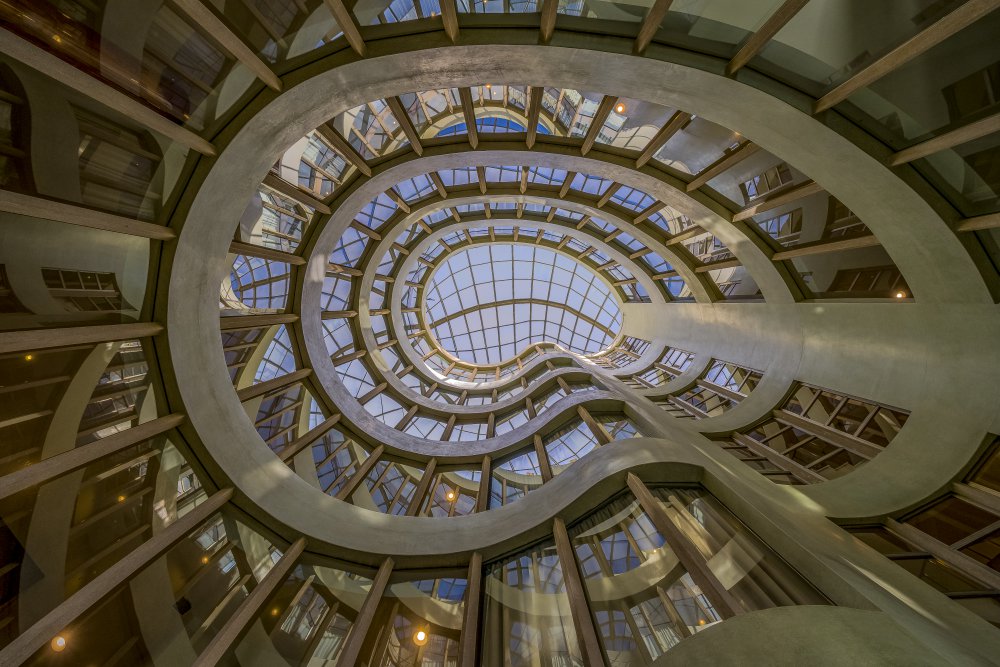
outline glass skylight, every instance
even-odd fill
[[[562,254],[543,247],[507,243],[478,246],[455,253],[443,261],[427,282],[425,306],[428,328],[444,351],[463,361],[478,364],[498,364],[516,355],[529,345],[542,342],[553,342],[572,352],[590,355],[609,346],[620,332],[622,320],[618,299],[611,287],[585,266]]]

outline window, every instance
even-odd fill
[[[781,163],[748,180],[743,182],[740,186],[745,199],[748,203],[792,182],[792,175],[790,167],[786,163]]]
[[[83,271],[49,268],[42,268],[42,275],[51,297],[62,303],[68,312],[113,311],[134,310],[128,302],[124,301],[118,286],[115,273]]]
[[[905,424],[908,416],[906,411],[798,383],[783,406],[767,421],[732,435],[723,445],[726,450],[778,483],[808,484],[838,477],[867,462],[887,447]]]
[[[910,297],[910,291],[899,270],[894,265],[874,267],[843,269],[837,271],[826,292],[822,293],[823,297],[840,296],[855,298],[884,298],[889,299],[896,298],[898,294],[902,294],[906,297]]]

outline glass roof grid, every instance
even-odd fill
[[[532,449],[518,454],[506,461],[494,467],[509,472],[522,475],[541,476],[541,469],[538,461],[536,452]]]
[[[642,261],[648,265],[653,273],[653,274],[657,274],[673,270],[672,266],[669,262],[656,252],[649,252],[642,256]]]
[[[399,402],[384,392],[382,392],[365,403],[363,407],[376,419],[389,426],[394,427],[400,420],[405,415],[406,411]]]
[[[427,174],[423,174],[401,181],[393,186],[393,190],[402,197],[405,201],[410,202],[416,201],[423,198],[436,190],[435,186]]]
[[[352,228],[348,227],[341,236],[336,247],[330,254],[329,261],[334,264],[349,266],[353,266],[358,259],[362,256],[368,243],[369,237]]]
[[[684,280],[678,276],[666,278],[661,281],[667,292],[677,300],[693,300],[693,294]]]
[[[390,372],[394,374],[401,369],[403,365],[396,346],[390,346],[380,350],[381,353],[389,368]]]
[[[446,428],[446,424],[438,419],[426,416],[418,415],[407,424],[403,431],[408,434],[426,439],[435,440],[440,440]]]
[[[584,214],[575,211],[571,211],[566,209],[560,208],[556,208],[556,215],[573,221],[577,221],[581,220],[584,216]]]
[[[412,288],[404,292],[401,298],[401,304],[403,308],[416,308],[418,291]]]
[[[376,270],[377,273],[383,275],[389,275],[398,259],[403,254],[394,248],[391,248],[383,257]]]
[[[537,203],[527,203],[524,205],[524,209],[526,212],[539,213],[546,213],[549,211],[549,207],[543,204]]]
[[[561,388],[556,386],[540,397],[535,399],[533,403],[536,416],[541,414],[565,396],[565,395]]]
[[[631,283],[623,285],[619,288],[625,293],[627,302],[632,303],[640,302],[645,303],[651,301],[648,293],[642,285],[638,283]]]
[[[365,364],[360,359],[356,359],[335,367],[335,369],[342,383],[346,389],[353,397],[358,398],[375,387],[375,383],[370,372]]]
[[[371,327],[376,343],[380,344],[388,340],[388,334],[387,332],[388,324],[386,316],[375,316],[371,318]]]
[[[254,384],[260,383],[277,378],[292,372],[296,369],[296,362],[294,352],[287,329],[284,325],[279,325],[277,332],[270,343],[254,376]]]
[[[583,421],[578,421],[546,439],[544,446],[553,467],[564,467],[581,458],[599,445],[597,439]],[[553,470],[554,474],[559,471]]]
[[[553,168],[541,167],[529,167],[528,182],[537,185],[561,185],[568,174],[567,170]]]
[[[444,251],[444,247],[438,244],[435,244],[427,249],[421,254],[421,258],[429,262],[433,263],[433,260]]]
[[[573,237],[568,242],[565,247],[577,253],[583,253],[589,250],[592,246],[579,239]]]
[[[691,241],[682,244],[695,258],[702,262],[706,263],[728,258],[733,256],[731,252],[728,248],[722,241],[712,234],[706,233],[697,237]]]
[[[449,441],[478,441],[486,438],[487,424],[480,422],[457,422],[450,435]]]
[[[338,276],[325,276],[323,286],[321,300],[321,311],[342,310],[346,310],[350,301],[352,285],[351,280],[347,278]]]
[[[621,266],[617,264],[605,270],[608,275],[616,281],[627,280],[633,279],[632,274]]]
[[[588,256],[588,260],[589,259],[595,262],[600,266],[605,264],[611,261],[611,258],[598,249],[593,249]]]
[[[462,213],[482,212],[485,208],[485,205],[481,203],[474,203],[472,204],[464,204],[453,207],[457,212]]]
[[[515,210],[517,206],[516,202],[510,201],[495,201],[491,202],[491,206],[492,210],[496,211],[509,210]]]
[[[448,187],[466,185],[478,182],[478,177],[476,168],[472,167],[458,168],[444,169],[437,172],[446,188]]]
[[[235,259],[230,274],[231,289],[240,302],[250,308],[260,308],[283,309],[287,302],[290,265],[288,263],[238,255]]]
[[[606,192],[613,182],[612,180],[586,174],[577,173],[572,180],[570,187],[573,190],[600,197]]]
[[[640,212],[655,202],[654,198],[643,191],[627,186],[622,186],[611,196],[610,200],[618,205],[636,212]]]
[[[616,231],[618,227],[600,218],[591,217],[588,224],[607,234]]]
[[[308,427],[311,429],[316,427],[326,418],[324,410],[318,401],[312,399],[310,407]]]
[[[420,324],[419,319],[416,313],[410,312],[401,312],[401,318],[404,325],[407,329],[414,327],[419,328]]]
[[[529,415],[525,409],[519,409],[511,412],[500,417],[495,420],[495,424],[494,431],[496,435],[505,434],[525,424],[529,421]]]
[[[570,137],[581,138],[588,134],[595,115],[604,96],[597,93],[589,93],[568,89],[563,89],[560,95],[556,112],[553,118],[558,128],[557,134],[563,134]]]
[[[429,226],[433,226],[442,221],[451,217],[448,209],[441,209],[425,215],[423,219]]]
[[[538,11],[538,7],[537,0],[458,0],[458,12],[464,13],[533,13]]]
[[[395,242],[396,243],[403,246],[407,246],[415,239],[421,235],[423,231],[419,225],[412,225],[407,228],[396,237]]]
[[[429,325],[441,346],[460,359],[480,364],[494,364],[515,355],[526,345],[543,340],[554,340],[575,351],[592,352],[609,343],[614,337],[610,332],[620,326],[621,316],[610,289],[586,268],[566,257],[547,249],[521,245],[475,246],[450,257],[436,270],[428,289],[426,304]],[[531,297],[532,303],[513,301]]]
[[[372,8],[367,6],[368,11],[363,13],[360,9],[361,5],[356,5],[353,11],[362,25],[367,21],[368,25],[393,23],[435,16],[440,13],[440,6],[438,0],[419,0],[419,4],[411,0],[393,0],[386,4],[386,0],[382,0],[376,6],[375,10],[379,12],[369,19]],[[376,9],[383,6],[385,8],[379,11]]]
[[[381,193],[368,203],[355,217],[357,221],[372,229],[378,229],[395,213],[398,207],[392,199],[384,193]]]
[[[341,153],[329,145],[316,132],[311,132],[308,136],[308,142],[300,161],[299,170],[299,185],[322,196],[330,194],[343,180],[351,165]]]
[[[625,232],[621,232],[612,240],[630,251],[635,252],[646,248],[645,244]]]
[[[486,166],[485,171],[486,181],[492,183],[516,183],[520,181],[520,167],[516,166]]]
[[[560,243],[564,237],[563,235],[560,235],[550,231],[545,231],[543,235],[543,240],[554,243]]]
[[[348,319],[344,318],[339,318],[335,319],[322,321],[324,342],[329,356],[336,357],[353,352],[355,349],[355,338]]]
[[[420,93],[405,93],[398,96],[400,101],[418,132],[419,132],[428,125],[428,120]]]
[[[390,133],[398,131],[398,123],[381,99],[359,106],[344,112],[335,118],[331,124],[367,161],[396,148],[408,145],[408,140],[400,134],[399,139],[394,139]]]

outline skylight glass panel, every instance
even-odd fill
[[[405,146],[409,143],[400,130],[398,122],[392,115],[383,100],[376,100],[346,111],[335,118],[331,125],[340,132],[363,158],[369,160]]]
[[[349,362],[335,366],[335,369],[345,388],[350,394],[356,398],[361,396],[374,388],[375,384],[370,373],[364,363],[357,358]]]
[[[533,13],[539,11],[538,8],[537,0],[458,0],[458,11],[464,13]]]
[[[357,221],[372,229],[377,229],[383,225],[395,212],[397,208],[396,204],[384,193],[380,193],[377,197],[370,201],[355,217]]]
[[[640,190],[626,186],[622,186],[612,195],[610,199],[613,203],[636,212],[640,212],[655,202],[654,198]]]
[[[423,198],[436,190],[435,186],[427,174],[422,174],[400,182],[392,187],[405,201],[410,202],[416,201]]]
[[[571,211],[563,208],[556,208],[556,215],[563,218],[574,221],[580,221],[584,216],[583,214],[575,211]]]
[[[385,24],[431,17],[440,14],[440,7],[437,0],[379,0],[373,2],[359,3],[354,6],[354,13],[361,25]]]
[[[593,195],[599,196],[603,195],[613,182],[609,179],[585,174],[577,173],[571,183],[571,189]]]
[[[558,474],[564,468],[573,462],[581,458],[598,446],[597,439],[591,431],[581,420],[573,425],[562,430],[556,434],[546,439],[544,446],[553,469],[553,474]]]
[[[445,219],[451,217],[451,215],[445,207],[443,209],[429,213],[424,216],[424,222],[433,227],[435,225]]]
[[[281,309],[285,307],[288,293],[289,271],[289,263],[239,255],[235,258],[230,275],[230,284],[233,295],[244,305],[250,308]]]
[[[464,361],[477,364],[497,364],[516,355],[531,344],[547,341],[555,342],[572,351],[585,354],[601,350],[614,339],[621,325],[621,313],[615,296],[609,286],[582,264],[546,248],[517,244],[474,246],[449,256],[435,271],[428,284],[425,304],[429,326],[443,350]]]
[[[417,416],[405,427],[404,432],[421,438],[435,440],[440,440],[445,430],[446,424],[438,419],[422,416]]]
[[[346,310],[350,301],[351,291],[351,282],[348,278],[337,276],[326,276],[324,280],[321,299],[321,308],[323,311],[342,310]]]
[[[446,188],[454,186],[466,185],[478,182],[477,170],[473,167],[468,167],[464,168],[458,168],[439,170],[438,174]]]
[[[349,319],[341,318],[330,320],[324,320],[322,324],[324,332],[324,341],[328,354],[332,357],[338,357],[353,352],[355,342],[353,333],[350,327]]]
[[[295,357],[289,335],[285,325],[280,325],[278,330],[265,352],[263,359],[254,376],[254,383],[265,382],[285,375],[295,370],[296,366]]]
[[[330,263],[346,266],[352,266],[363,254],[369,238],[358,231],[349,227],[342,234],[335,249],[331,253],[329,259]]]
[[[540,185],[561,185],[564,181],[568,173],[566,170],[543,167],[531,167],[529,170],[528,182]]]
[[[364,404],[365,409],[374,417],[378,420],[390,426],[394,427],[400,420],[405,415],[406,411],[401,404],[390,396],[383,392],[377,395]]]
[[[457,118],[461,117],[462,111],[457,89],[447,88],[402,95],[400,97],[415,127],[420,134],[426,131],[430,125],[454,113]]]
[[[299,185],[322,196],[328,195],[342,180],[350,165],[343,155],[324,141],[319,135],[314,132],[308,135],[308,142],[300,161],[298,177]]]
[[[514,183],[520,181],[520,167],[516,166],[487,166],[485,169],[486,181],[492,183]]]

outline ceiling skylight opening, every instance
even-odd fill
[[[583,264],[566,255],[547,248],[514,243],[498,243],[473,247],[455,253],[442,261],[429,278],[425,292],[424,311],[428,329],[443,351],[463,361],[478,364],[498,364],[514,357],[532,344],[550,342],[579,354],[593,354],[609,347],[621,331],[622,317],[619,299],[614,289]]]

